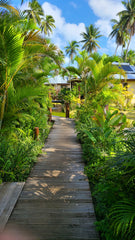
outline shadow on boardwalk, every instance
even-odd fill
[[[94,226],[95,218],[94,210],[87,177],[84,174],[84,166],[82,158],[82,154],[80,145],[77,141],[75,132],[74,131],[74,124],[73,120],[62,118],[55,118],[55,123],[46,143],[42,153],[39,157],[38,162],[32,170],[30,176],[27,181],[9,220],[7,226],[14,224],[16,224],[20,227],[32,232],[36,239],[45,240],[75,240],[79,239],[84,240],[98,240],[99,238]]]

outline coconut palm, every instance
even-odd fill
[[[45,33],[45,35],[50,35],[51,32],[52,34],[52,29],[55,28],[56,28],[54,22],[55,24],[55,22],[54,18],[50,15],[47,15],[42,19],[41,24],[41,31]]]
[[[69,45],[65,47],[66,51],[66,54],[69,55],[69,56],[72,62],[74,56],[77,52],[79,46],[77,42],[78,41],[72,41],[68,43],[70,44]]]
[[[126,61],[132,65],[135,65],[135,51],[131,50],[129,50],[127,54],[127,60]],[[126,52],[126,50],[124,50],[122,57],[123,60],[125,60]]]
[[[118,15],[120,18],[120,24],[122,25],[122,29],[125,31],[126,30],[129,35],[129,41],[127,46],[127,50],[125,58],[126,60],[128,51],[132,36],[135,34],[135,1],[133,0],[128,0],[128,2],[124,1],[122,1],[123,4],[125,8],[126,9],[118,13]]]
[[[4,8],[11,12],[13,15],[19,16],[20,15],[19,11],[8,3],[9,2],[5,0],[1,0],[0,3],[0,7],[3,9]]]
[[[44,14],[43,10],[41,6],[38,2],[37,0],[31,0],[33,1],[28,3],[30,4],[28,5],[30,9],[28,9],[22,12],[25,14],[26,14],[27,18],[29,19],[33,19],[35,23],[37,23],[39,26],[41,23],[41,16],[44,16]]]
[[[99,49],[100,47],[98,43],[100,41],[96,40],[102,36],[100,33],[99,29],[93,26],[95,25],[91,24],[89,27],[85,27],[86,31],[87,32],[82,32],[81,35],[83,38],[83,40],[79,42],[85,43],[84,44],[82,48],[87,50],[90,54],[92,51],[96,51],[98,47]]]
[[[125,45],[126,39],[127,34],[123,31],[122,26],[121,26],[119,21],[115,19],[112,19],[111,22],[114,23],[113,28],[112,26],[113,30],[110,34],[109,36],[112,37],[110,38],[116,37],[116,41],[117,47],[116,45],[115,55],[116,55],[118,47],[121,46],[122,46],[122,49]]]

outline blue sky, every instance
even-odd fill
[[[116,14],[124,9],[124,7],[120,0],[49,0],[47,1],[43,0],[39,0],[39,2],[42,6],[44,10],[45,14],[54,16],[56,28],[51,36],[53,42],[57,45],[62,49],[67,46],[69,41],[75,40],[77,41],[81,40],[80,33],[85,31],[85,26],[89,26],[91,24],[95,24],[96,27],[98,27],[102,35],[105,35],[99,39],[101,48],[97,51],[101,54],[105,53],[110,55],[114,54],[116,46],[115,39],[108,39],[108,36],[112,29],[111,26],[110,19],[116,18]],[[16,0],[12,0],[11,3],[15,6],[19,7],[21,1]],[[21,8],[26,10],[28,3],[26,0]],[[134,43],[134,38],[131,44],[131,48],[135,50]],[[120,48],[118,52],[121,52]],[[67,60],[68,62],[68,57]]]

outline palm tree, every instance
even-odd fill
[[[5,111],[5,105],[7,107],[7,97],[9,94],[9,92],[15,94],[15,78],[17,74],[22,72],[24,68],[33,68],[33,66],[37,66],[42,58],[48,58],[51,62],[55,62],[59,67],[62,60],[62,55],[55,45],[48,40],[43,39],[37,30],[33,28],[33,24],[31,24],[31,20],[27,19],[23,22],[24,19],[16,22],[16,25],[14,22],[9,22],[11,13],[5,13],[4,18],[0,19],[0,94],[1,98],[0,107],[0,130],[1,128]]]
[[[69,55],[69,56],[72,62],[73,58],[73,57],[77,52],[79,46],[77,42],[78,41],[73,41],[69,42],[69,45],[65,47],[66,50],[66,54]]]
[[[8,1],[4,0],[0,0],[0,7],[3,8],[7,9],[9,11],[14,15],[19,16],[20,15],[19,11],[8,3]]]
[[[55,24],[55,22],[54,18],[50,15],[46,15],[43,19],[40,20],[42,20],[41,23],[41,31],[45,33],[46,35],[50,35],[51,32],[52,34],[52,28],[56,28],[54,22]]]
[[[120,24],[122,25],[122,29],[125,31],[126,30],[129,35],[129,41],[127,46],[127,50],[126,54],[125,59],[127,59],[127,55],[128,51],[132,36],[135,34],[135,1],[133,0],[128,0],[128,2],[124,1],[122,1],[123,4],[125,8],[126,9],[118,13],[118,15],[120,18]]]
[[[113,28],[113,30],[110,34],[109,36],[112,37],[110,38],[116,37],[116,41],[117,47],[116,45],[115,55],[116,55],[118,47],[120,46],[124,47],[125,45],[126,40],[126,36],[127,34],[123,31],[122,26],[121,26],[119,21],[115,19],[113,19],[110,21],[114,23],[114,24],[112,28]]]
[[[30,9],[28,9],[22,12],[25,14],[26,14],[28,19],[33,19],[35,23],[37,23],[39,26],[41,23],[41,16],[44,16],[44,14],[43,10],[41,6],[38,2],[37,0],[31,0],[33,1],[28,3],[30,4],[28,5]]]
[[[81,52],[79,56],[77,55],[75,58],[77,65],[77,67],[67,67],[67,69],[73,76],[77,76],[79,80],[81,80],[83,85],[85,100],[94,99],[94,97],[98,95],[103,89],[106,86],[110,83],[114,83],[119,81],[115,79],[115,75],[118,74],[123,75],[125,78],[125,72],[121,69],[120,69],[116,66],[112,65],[112,63],[113,59],[104,55],[101,57],[99,56],[95,53],[89,56],[87,52],[87,55],[86,52]]]
[[[93,26],[95,25],[92,24],[88,27],[84,27],[86,28],[86,32],[81,33],[81,35],[83,38],[83,40],[79,42],[85,43],[84,44],[82,48],[87,50],[90,54],[92,51],[96,51],[98,47],[99,49],[100,47],[98,43],[100,41],[96,40],[102,36],[100,33],[99,29]]]
[[[23,56],[24,52],[22,47],[23,43],[23,38],[21,38],[21,34],[19,33],[17,34],[15,30],[14,26],[6,26],[4,25],[0,27],[0,54],[1,58],[0,71],[0,75],[1,79],[0,84],[0,88],[2,99],[0,114],[0,130],[1,128],[4,115],[6,101],[7,95],[9,89],[13,89],[13,79],[15,75],[19,70],[22,66],[23,64],[22,59],[23,61]]]
[[[132,65],[135,65],[135,51],[131,50],[129,50],[127,54],[127,60],[126,61]],[[122,56],[123,60],[125,60],[126,52],[126,51],[125,49]]]

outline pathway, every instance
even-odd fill
[[[80,145],[77,141],[75,132],[74,131],[74,124],[73,120],[62,118],[55,118],[55,123],[43,150],[43,154],[40,155],[37,163],[34,167],[27,181],[9,220],[7,226],[9,226],[16,223],[19,227],[23,227],[29,230],[40,240],[99,240],[98,235],[95,229],[95,215],[87,178],[84,174],[84,166],[81,154],[81,149]]]

